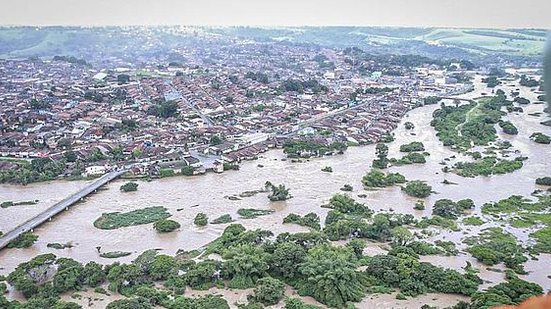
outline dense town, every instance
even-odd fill
[[[84,177],[101,175],[107,171],[124,166],[131,167],[134,175],[165,176],[179,173],[185,168],[184,174],[198,174],[210,170],[221,172],[226,168],[238,168],[236,162],[256,158],[258,154],[274,147],[283,147],[286,141],[303,140],[326,146],[336,142],[352,145],[373,143],[395,128],[401,117],[409,110],[422,104],[427,96],[442,96],[468,91],[470,86],[462,83],[474,74],[463,63],[437,64],[422,59],[417,66],[391,62],[386,66],[361,55],[361,49],[339,50],[281,44],[242,41],[215,49],[210,46],[170,51],[185,62],[140,59],[139,63],[129,63],[114,57],[91,66],[90,60],[58,55],[50,59],[22,59],[0,60],[0,157],[29,160],[41,157],[43,165],[54,162],[54,174],[21,176],[21,161],[7,160],[0,162],[1,182],[31,182],[59,176]],[[304,148],[299,155],[311,155],[311,149]]]

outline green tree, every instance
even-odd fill
[[[419,198],[423,198],[428,197],[431,193],[432,191],[432,187],[424,182],[419,180],[415,180],[407,183],[404,189],[404,190],[408,195]]]
[[[176,275],[178,272],[178,264],[175,258],[171,256],[165,255],[157,255],[154,260],[149,270],[150,276],[154,280],[165,280],[172,275]]]
[[[124,184],[120,187],[120,189],[121,191],[126,192],[137,191],[138,185],[137,183],[133,182],[128,182]]]
[[[406,246],[409,242],[413,240],[414,237],[412,233],[406,228],[401,226],[397,226],[392,229],[391,232],[393,243],[399,246]]]
[[[96,287],[105,282],[106,278],[106,274],[103,268],[103,266],[95,262],[91,261],[86,264],[82,272],[83,282],[87,285],[91,287]]]
[[[306,250],[301,246],[295,243],[291,242],[283,242],[278,244],[276,248],[273,253],[270,265],[270,271],[276,276],[290,279],[295,278],[300,274],[297,265],[300,265],[304,260],[306,256]]]
[[[278,280],[271,277],[266,277],[258,280],[257,285],[253,291],[253,294],[250,298],[252,301],[259,302],[267,306],[275,305],[283,298],[285,286],[284,283]]]
[[[136,297],[138,298],[134,298],[126,299],[116,300],[112,302],[107,305],[106,309],[152,309],[153,307],[148,300],[142,297]]]
[[[68,151],[63,154],[66,161],[69,162],[76,162],[78,158],[75,152],[73,151]]]
[[[352,249],[343,247],[339,248],[328,244],[323,244],[315,247],[309,251],[305,261],[299,267],[300,271],[306,279],[299,285],[299,293],[302,295],[311,295],[317,300],[331,307],[343,307],[349,302],[356,302],[361,300],[365,294],[364,278],[362,274],[357,271],[357,261]]]
[[[154,228],[160,233],[166,233],[171,232],[181,227],[181,225],[177,222],[173,220],[167,219],[163,219],[154,223]]]
[[[229,285],[232,288],[248,288],[253,287],[256,281],[260,278],[264,276],[269,267],[268,262],[271,256],[261,248],[251,244],[241,244],[230,248],[224,252],[223,257],[226,261],[224,265],[224,273],[231,278]]]
[[[433,215],[437,215],[444,218],[451,219],[455,220],[456,219],[461,215],[462,211],[456,203],[451,200],[447,199],[438,199],[434,204],[432,212]]]
[[[195,218],[194,220],[194,224],[198,226],[206,226],[208,223],[208,218],[206,214],[202,213],[198,213]]]
[[[266,180],[265,186],[266,190],[270,190],[271,192],[268,196],[271,202],[272,201],[281,201],[289,199],[291,196],[289,193],[289,189],[285,187],[285,185],[284,184],[274,185],[270,182]]]

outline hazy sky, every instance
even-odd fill
[[[322,25],[355,25],[486,27],[506,28],[511,27],[534,27],[551,29],[551,0],[0,0],[0,25],[134,25],[149,24],[214,25],[252,25],[269,26]]]

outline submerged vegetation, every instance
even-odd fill
[[[461,176],[466,177],[485,176],[510,173],[519,169],[523,167],[523,161],[527,158],[523,157],[519,157],[512,160],[501,159],[491,156],[492,157],[487,157],[471,162],[459,162],[454,165],[453,170],[455,173]]]
[[[283,201],[288,199],[292,197],[289,193],[289,189],[284,186],[286,185],[283,184],[275,185],[268,181],[266,181],[265,185],[265,189],[271,193],[268,196],[269,200],[272,201]]]
[[[215,219],[210,222],[212,224],[222,224],[229,223],[233,222],[233,218],[229,214],[225,214]]]
[[[34,205],[38,204],[39,201],[37,200],[33,200],[31,201],[21,201],[17,202],[11,201],[7,201],[0,203],[0,208],[7,208],[17,206]]]
[[[247,209],[238,209],[237,213],[243,218],[246,219],[252,219],[261,216],[272,214],[275,211],[271,210],[255,209],[249,208],[245,208]]]
[[[484,264],[491,266],[499,263],[504,262],[506,266],[518,273],[525,273],[524,269],[522,264],[529,259],[525,256],[525,250],[522,246],[518,245],[515,237],[499,228],[490,228],[485,230],[477,236],[469,237],[464,241],[469,245],[468,251],[471,255]]]
[[[115,212],[113,213],[105,213],[101,215],[101,217],[94,221],[94,226],[100,229],[111,229],[152,223],[170,217],[170,213],[168,213],[166,208],[161,206],[154,206],[131,211],[124,213]]]
[[[401,184],[406,182],[406,178],[402,175],[398,173],[390,173],[386,174],[379,170],[372,170],[362,178],[362,183],[365,187],[372,188],[379,188],[391,186],[397,184]]]
[[[432,192],[432,187],[424,182],[425,181],[416,180],[412,180],[414,181],[409,181],[403,189],[406,194],[413,197],[422,198],[428,197]]]
[[[7,248],[27,248],[31,246],[37,241],[39,236],[31,232],[26,232],[20,235],[12,241],[8,243]]]
[[[154,228],[160,233],[166,233],[171,232],[181,227],[181,225],[177,222],[173,220],[167,219],[163,219],[154,223]]]
[[[137,183],[133,182],[128,182],[124,184],[120,187],[120,189],[121,191],[126,192],[137,191],[138,185]]]
[[[208,223],[208,218],[206,214],[204,213],[199,213],[195,216],[194,220],[194,224],[201,227],[202,226],[206,226]]]
[[[339,142],[335,142],[328,144],[324,144],[312,141],[302,140],[287,140],[283,146],[284,148],[284,153],[286,153],[288,157],[292,158],[303,157],[305,158],[336,154],[344,152],[347,148],[346,144]]]
[[[315,230],[320,230],[320,220],[319,216],[315,213],[309,213],[303,216],[298,215],[293,213],[292,213],[283,219],[283,223],[292,223],[311,228]]]

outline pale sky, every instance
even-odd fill
[[[540,28],[551,29],[551,0],[0,0],[0,25],[240,25],[263,26],[298,26],[303,25],[326,26],[344,25],[373,26],[443,26],[447,27]]]

